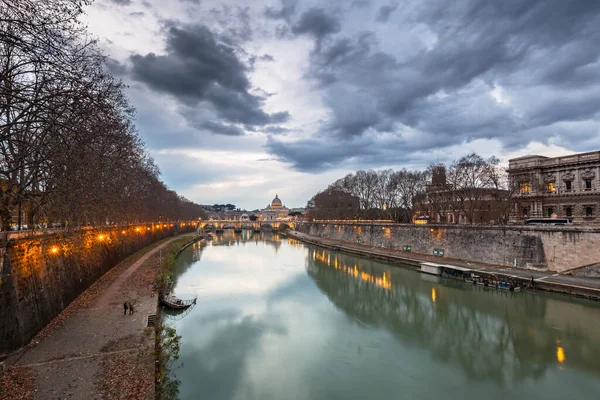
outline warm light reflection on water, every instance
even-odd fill
[[[559,346],[558,345],[556,352],[556,357],[558,362],[562,364],[565,360],[565,353],[563,348]]]
[[[335,269],[348,274],[356,278],[360,278],[362,281],[373,284],[384,289],[389,290],[392,288],[392,283],[384,271],[381,276],[375,276],[368,272],[360,271],[361,268],[360,263],[349,266],[344,263],[339,263],[337,259],[343,257],[338,253],[334,254],[333,259],[333,266],[331,259],[331,254],[323,250],[319,252],[318,250],[312,250],[313,254],[313,260],[322,262],[328,266],[331,266]]]

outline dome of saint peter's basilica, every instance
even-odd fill
[[[271,206],[271,208],[283,208],[281,200],[279,199],[277,193],[276,196],[272,201]]]

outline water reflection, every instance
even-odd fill
[[[362,270],[361,263],[360,261],[356,262],[352,265],[349,265],[344,262],[342,255],[335,253],[331,254],[329,251],[323,250],[319,251],[312,248],[309,254],[312,254],[313,260],[332,266],[337,270],[350,275],[367,283],[375,285],[384,289],[389,290],[392,288],[392,284],[388,277],[387,273],[384,270],[380,276],[375,276],[368,272]]]
[[[388,268],[373,265],[378,262],[363,260],[349,275],[345,268],[339,269],[334,265],[356,263],[356,257],[311,249],[307,270],[320,289],[345,313],[370,326],[384,327],[394,333],[397,339],[427,349],[437,359],[460,367],[471,379],[495,381],[499,383],[541,378],[549,368],[558,363],[600,376],[600,311],[594,303],[578,301],[565,302],[560,299],[538,294],[505,292],[438,278],[432,282],[428,276],[401,269],[392,269],[390,291],[382,291],[361,283],[357,278],[358,274],[374,275],[391,273]],[[328,259],[333,256],[336,260],[332,266]],[[564,354],[569,353],[568,362]]]
[[[566,297],[498,291],[421,274],[368,259],[316,248],[271,233],[226,231],[211,242],[195,245],[184,252],[178,262],[176,292],[183,297],[198,297],[198,305],[186,318],[172,322],[182,336],[181,359],[185,367],[178,370],[182,399],[342,399],[440,398],[449,399],[560,398],[572,395],[571,388],[577,387],[579,398],[593,398],[600,389],[600,308],[594,303],[570,300]]]

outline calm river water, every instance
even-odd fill
[[[182,337],[180,365],[174,372],[181,382],[180,399],[257,399],[437,399],[600,399],[600,305],[590,301],[537,293],[513,293],[472,286],[456,281],[427,276],[414,271],[367,259],[328,251],[275,235],[245,232],[238,234],[227,232],[206,245],[187,248],[178,262],[175,292],[182,298],[198,297],[198,305],[186,314],[166,319]]]

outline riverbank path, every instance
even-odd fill
[[[148,316],[156,314],[157,296],[151,287],[159,269],[159,253],[175,241],[184,238],[189,235],[181,235],[164,241],[148,251],[133,263],[127,260],[112,269],[83,293],[43,330],[21,353],[8,362],[16,376],[30,375],[35,383],[33,398],[42,400],[61,399],[154,399],[154,330],[147,328]],[[123,302],[133,302],[134,314],[124,314]]]

